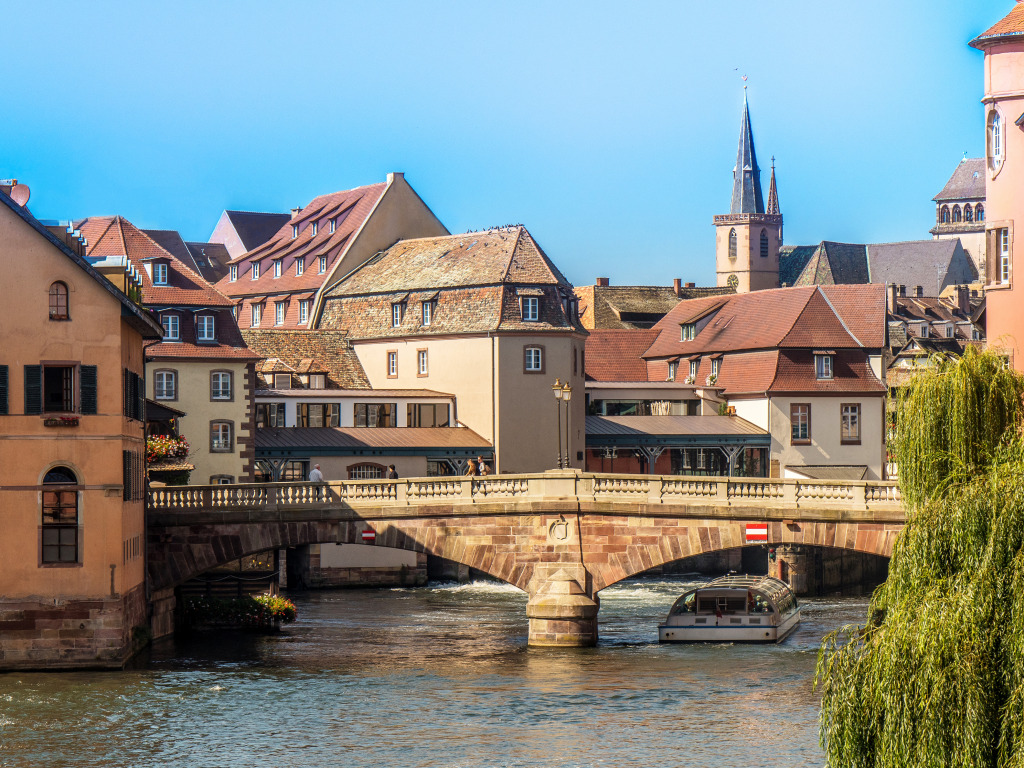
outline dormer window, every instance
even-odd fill
[[[295,266],[295,272],[296,276],[301,276],[304,271],[304,259],[300,257],[301,258],[296,259]]]
[[[153,267],[153,285],[164,286],[168,284],[168,264],[165,262],[154,262]]]
[[[197,340],[200,342],[211,342],[215,341],[215,324],[213,315],[199,315],[197,318]]]
[[[539,320],[539,298],[532,296],[525,296],[521,298],[522,316],[522,321],[535,322]]]
[[[929,334],[929,329],[927,324],[922,323],[920,326],[920,335],[919,333],[920,338],[928,338]]]
[[[681,341],[690,341],[695,339],[696,333],[696,323],[686,323],[681,325]]]
[[[667,381],[675,381],[676,379],[678,367],[678,361],[673,361],[668,363],[668,368]]]
[[[273,376],[273,386],[275,390],[292,389],[292,378],[290,373],[275,373]]]
[[[945,328],[945,336],[948,338],[953,338],[955,334],[955,327],[949,323]]]
[[[330,219],[329,228],[329,233],[333,233],[336,231],[337,219],[336,217]]]
[[[392,327],[398,327],[401,325],[404,318],[405,302],[397,302],[392,304]]]
[[[235,263],[229,266],[229,278],[231,282],[237,281],[238,275],[238,267]]]
[[[310,305],[310,299],[304,299],[299,301],[299,324],[305,324],[308,320]]]
[[[833,356],[830,354],[815,354],[815,366],[816,378],[820,380],[829,380],[833,378]]]
[[[717,378],[720,368],[721,358],[715,358],[711,360],[711,376]]]
[[[432,321],[433,309],[433,301],[422,301],[422,326],[430,326]]]
[[[297,237],[299,232],[299,227],[297,224],[293,224],[295,225],[292,225],[292,239],[298,238]]]
[[[163,341],[177,341],[180,339],[179,324],[179,316],[171,314],[160,315],[160,320],[164,330]]]
[[[309,389],[326,389],[326,374],[309,374]]]
[[[327,256],[320,256],[318,260],[318,270],[320,274],[325,273],[327,268]]]
[[[310,225],[310,237],[315,237],[318,231],[318,221],[313,221]]]
[[[697,376],[699,365],[699,359],[689,361],[689,379],[695,380]]]
[[[274,277],[277,278],[281,277],[283,269],[283,259],[278,259],[273,261],[273,267]]]
[[[260,273],[260,263],[253,261],[251,271],[251,276],[252,280],[258,280]]]

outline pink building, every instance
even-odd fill
[[[1024,187],[1024,4],[1019,0],[1008,15],[969,44],[984,52],[984,98],[986,138],[985,171],[987,175],[987,200],[985,218],[987,245],[987,335],[991,346],[1005,350],[1015,368],[1024,370],[1024,310],[1021,305],[1024,288],[1015,284],[1014,265],[1015,222],[1019,217],[1024,223],[1024,197],[1019,193]]]

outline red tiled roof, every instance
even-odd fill
[[[272,300],[286,300],[296,293],[316,293],[328,279],[350,243],[386,189],[385,182],[317,197],[286,223],[266,242],[231,261],[237,268],[237,280],[232,281],[229,274],[217,283],[217,288],[232,297],[267,296]],[[284,328],[304,327],[299,325],[297,302],[290,302]],[[260,262],[259,278],[252,280],[252,262]],[[281,260],[281,277],[274,277],[274,262]],[[318,269],[321,255],[327,258],[326,269],[322,272]],[[303,275],[296,275],[297,260],[303,260]],[[311,236],[311,224],[317,221],[317,235]],[[336,220],[336,230],[331,233],[330,219]],[[297,236],[292,238],[293,225],[300,227]]]
[[[337,427],[333,428],[265,428],[256,430],[256,450],[291,449],[315,453],[317,449],[374,449],[445,448],[450,449],[467,448],[478,449],[491,447],[491,443],[466,427],[398,428]]]
[[[885,346],[885,327],[886,305],[885,285],[880,284],[865,284],[861,285],[835,285],[819,287],[847,328],[862,345],[871,349],[879,349]]]
[[[762,394],[771,390],[773,382],[776,376],[779,354],[778,350],[765,350],[763,351],[734,353],[722,356],[715,386],[722,388],[727,395],[746,394]],[[704,386],[711,373],[711,356],[703,356],[699,362],[695,385]],[[682,367],[678,375],[684,376],[689,372]]]
[[[850,393],[885,393],[885,387],[876,377],[863,353],[855,350],[837,351],[833,359],[833,377],[829,379],[816,379],[813,351],[799,350],[784,350],[779,354],[777,374],[769,390],[776,393],[789,392],[833,394]]]
[[[246,360],[259,360],[259,356],[243,346],[234,346],[222,343],[212,344],[200,344],[184,342],[156,342],[146,346],[145,353],[147,360],[153,360],[169,358],[182,359],[210,359],[214,360],[225,359]]]
[[[1008,14],[978,37],[971,41],[970,45],[977,48],[982,48],[991,41],[1006,36],[1018,36],[1024,34],[1024,4],[1018,2]]]
[[[624,329],[604,330],[591,330],[586,342],[585,372],[588,380],[605,382],[612,381],[648,381],[647,363],[641,357],[659,335],[659,331],[652,329]]]
[[[227,297],[211,286],[196,272],[127,220],[119,216],[88,217],[75,225],[87,239],[87,259],[100,259],[112,256],[126,256],[141,275],[143,286],[143,303],[149,307],[162,306],[205,306],[209,307],[230,306],[231,302]],[[155,286],[145,265],[159,259],[165,259],[169,262],[168,286]]]

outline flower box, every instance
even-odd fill
[[[79,426],[79,417],[48,417],[43,420],[43,425],[46,427],[75,427]]]

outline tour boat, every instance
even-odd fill
[[[730,575],[716,579],[686,592],[674,603],[664,624],[659,625],[659,641],[669,643],[700,642],[781,642],[795,629],[800,620],[800,609],[792,589],[783,581],[767,576]]]

